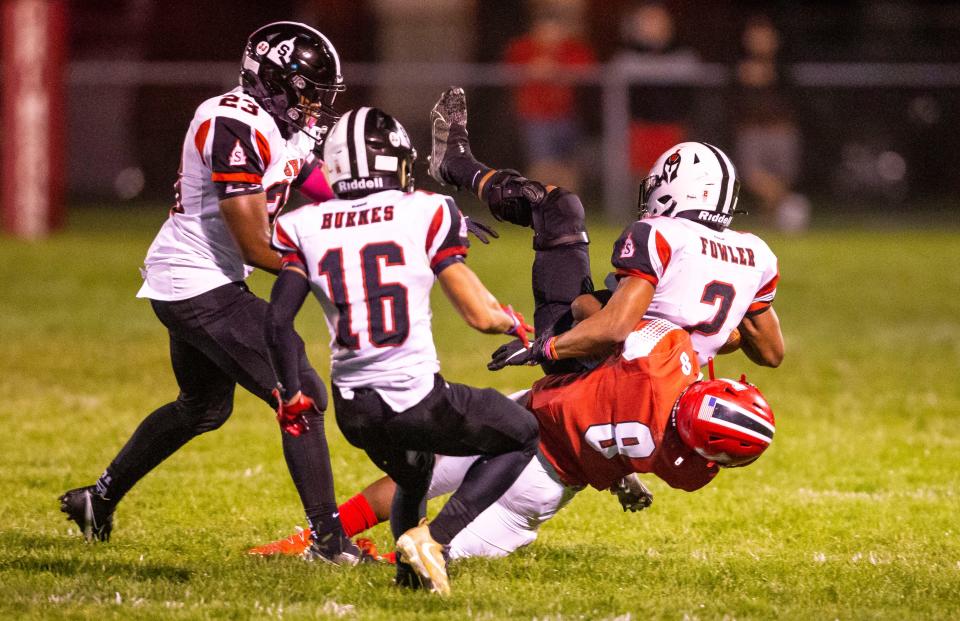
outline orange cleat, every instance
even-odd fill
[[[377,562],[392,564],[396,562],[395,558],[396,554],[395,552],[391,552],[384,554],[380,554],[374,542],[367,538],[357,538],[354,543],[360,548],[364,555]]]
[[[283,555],[296,556],[302,555],[307,548],[311,545],[312,539],[310,529],[303,529],[285,538],[252,548],[248,550],[248,554],[263,556]]]

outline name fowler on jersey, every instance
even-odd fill
[[[755,267],[755,257],[753,249],[744,247],[735,247],[725,244],[720,243],[700,237],[702,254],[706,256],[709,248],[709,255],[713,258],[732,263],[751,267]]]
[[[380,206],[354,211],[344,211],[333,213],[327,213],[323,214],[321,228],[323,229],[351,227],[394,220],[394,208],[391,204],[390,206]]]

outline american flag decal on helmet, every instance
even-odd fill
[[[772,441],[774,433],[774,427],[766,420],[754,413],[731,402],[711,396],[702,402],[698,418],[706,420],[712,420],[713,423],[727,428],[738,433],[768,444]]]

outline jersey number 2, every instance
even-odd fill
[[[403,249],[394,242],[380,242],[365,245],[360,251],[364,290],[366,299],[369,340],[376,347],[399,346],[405,341],[409,333],[408,299],[406,287],[399,283],[385,283],[381,281],[380,264],[381,258],[387,266],[404,265]],[[336,339],[341,346],[357,350],[360,346],[358,334],[353,331],[350,302],[345,279],[342,248],[332,248],[325,253],[319,265],[319,271],[327,277],[331,297],[338,310],[337,334]]]
[[[735,290],[732,284],[719,281],[712,281],[705,286],[701,300],[704,304],[714,305],[719,298],[721,303],[714,316],[710,321],[702,322],[691,327],[690,330],[707,335],[716,334],[722,327],[726,320],[735,297]]]

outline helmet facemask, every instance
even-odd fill
[[[339,112],[334,109],[333,104],[337,95],[345,90],[345,85],[318,85],[301,75],[293,75],[290,80],[291,85],[297,98],[295,103],[286,109],[285,116],[290,127],[306,134],[317,143],[318,148],[322,147],[323,141],[331,128],[341,116]]]

